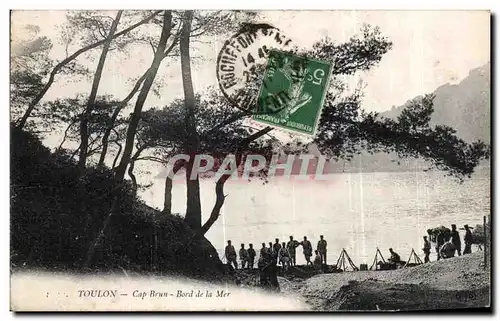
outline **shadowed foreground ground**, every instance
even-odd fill
[[[242,284],[238,287],[232,282],[214,282],[198,281],[182,277],[143,275],[136,273],[124,273],[85,275],[78,276],[62,272],[14,271],[11,277],[11,309],[18,311],[185,311],[296,311],[314,310],[318,311],[361,310],[419,310],[452,309],[489,306],[490,302],[490,269],[483,269],[482,263],[483,253],[479,252],[470,255],[441,261],[410,268],[391,271],[367,271],[336,273],[317,275],[307,279],[279,277],[282,293],[269,293],[255,287]],[[127,294],[114,297],[80,297],[78,290],[112,290]],[[214,297],[178,296],[179,289],[184,293],[212,291]],[[151,296],[152,289],[156,293],[169,293],[168,297]],[[217,295],[218,291],[231,294],[221,296]],[[145,293],[145,296],[137,296],[137,293]]]

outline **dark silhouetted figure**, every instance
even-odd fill
[[[423,236],[424,244],[423,251],[425,255],[424,260],[425,264],[426,263],[430,262],[430,258],[429,258],[431,250],[431,245],[429,241],[427,240],[427,236]]]
[[[260,257],[264,257],[265,253],[269,252],[268,251],[266,247],[266,244],[264,243],[262,243],[262,248],[260,250]]]
[[[320,271],[322,266],[322,257],[318,250],[315,250],[315,257],[313,263],[313,265],[316,270]]]
[[[444,237],[444,235],[442,231],[439,231],[436,238],[436,246],[437,260],[440,260],[441,256],[440,255],[440,249],[445,242]]]
[[[283,241],[281,249],[279,251],[279,261],[282,266],[283,270],[283,271],[287,271],[290,265],[290,254],[287,248],[286,247],[286,243],[284,242]]]
[[[262,288],[269,289],[270,287],[270,276],[269,267],[271,263],[272,257],[266,249],[266,251],[262,253],[264,254],[259,258],[258,264],[258,268],[260,277],[260,284]]]
[[[464,225],[465,231],[464,241],[465,245],[464,249],[463,254],[470,254],[471,252],[472,238],[472,234],[468,225]]]
[[[391,255],[389,259],[389,262],[395,264],[400,264],[401,262],[401,260],[400,255],[395,252],[394,252],[392,248],[389,248],[389,251]]]
[[[454,257],[456,249],[454,244],[453,244],[451,236],[446,239],[446,241],[440,249],[440,255],[442,259],[444,259]]]
[[[303,253],[305,257],[306,261],[306,266],[310,264],[311,265],[313,265],[312,261],[311,263],[312,249],[313,251],[310,241],[308,241],[306,236],[304,236],[304,239],[301,243],[301,244],[303,248]]]
[[[458,256],[461,256],[461,242],[459,233],[456,228],[456,226],[457,225],[453,224],[450,226],[452,227],[451,234],[451,241],[455,247],[457,252]]]
[[[256,253],[253,247],[253,245],[251,242],[249,245],[249,249],[247,250],[248,254],[248,268],[253,269],[254,267],[254,262],[256,255]]]
[[[275,254],[275,258],[277,258],[280,250],[281,249],[281,245],[278,238],[277,239],[276,237],[275,242],[273,246],[273,253]]]
[[[238,267],[237,261],[236,259],[237,257],[236,252],[234,246],[231,245],[231,241],[229,239],[227,242],[228,245],[225,248],[225,254],[227,262],[228,266],[229,265],[233,264],[235,269],[239,268]]]
[[[320,239],[318,242],[317,246],[317,250],[320,256],[322,264],[327,264],[326,258],[327,254],[327,243],[325,239],[324,241],[323,235],[320,235]]]
[[[295,266],[296,264],[296,247],[300,246],[299,245],[299,242],[293,239],[293,236],[290,236],[290,240],[287,244],[286,246],[290,255],[290,262],[292,266]]]
[[[271,290],[275,292],[280,292],[280,288],[278,280],[278,272],[279,270],[277,266],[277,259],[273,257],[271,263],[270,268],[269,266],[270,280]]]
[[[273,246],[272,242],[269,242],[268,254],[269,254],[274,257],[274,253]]]
[[[262,287],[269,290],[279,292],[279,285],[277,276],[278,272],[278,269],[276,265],[276,260],[268,251],[264,256],[259,259],[258,265],[260,277],[260,282]]]
[[[243,270],[247,266],[248,258],[248,251],[245,249],[244,244],[241,244],[241,247],[239,251],[239,256],[241,263],[241,267]]]

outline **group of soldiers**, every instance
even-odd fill
[[[447,233],[440,231],[438,233],[435,237],[435,244],[436,242],[435,250],[437,254],[437,260],[447,258],[454,257],[456,252],[458,256],[462,255],[462,245],[459,233],[456,228],[456,224],[452,224],[451,227],[452,227],[451,232]],[[465,246],[463,252],[463,254],[471,254],[472,237],[472,233],[468,225],[464,225],[465,233],[464,240]],[[424,244],[423,250],[425,255],[424,260],[425,263],[430,262],[429,256],[431,251],[431,244],[429,241],[427,236],[423,236]],[[428,230],[429,238],[432,239],[432,235],[431,230]]]
[[[313,255],[313,248],[311,243],[305,235],[302,242],[294,240],[293,236],[289,236],[289,241],[280,243],[278,238],[275,239],[275,243],[269,242],[269,247],[266,247],[266,243],[262,243],[258,265],[259,268],[268,264],[280,264],[285,271],[291,266],[296,266],[296,249],[299,245],[303,247],[303,254],[306,260],[306,265],[319,265],[326,264],[327,248],[327,243],[322,234],[316,248],[314,263],[310,260]],[[242,244],[237,256],[236,250],[229,239],[225,251],[225,256],[228,264],[234,266],[235,269],[238,269],[237,257],[239,257],[242,269],[248,268],[253,269],[255,264],[256,252],[251,242],[248,249],[245,248],[245,244]]]
[[[299,242],[290,235],[289,241],[280,243],[278,238],[275,239],[275,243],[269,242],[269,248],[263,242],[260,251],[260,255],[257,266],[259,271],[260,279],[260,285],[264,288],[274,291],[279,291],[278,274],[279,269],[278,264],[282,267],[283,271],[287,271],[289,267],[296,265],[296,248],[302,245],[304,256],[308,265],[319,266],[326,264],[327,243],[322,234],[315,250],[315,256],[314,263],[310,261],[313,254],[313,248],[311,242],[304,236],[303,241]],[[251,242],[248,249],[245,248],[245,244],[241,244],[241,247],[238,253],[240,260],[242,269],[248,268],[253,269],[255,263],[256,253]],[[225,250],[225,256],[228,264],[238,270],[237,255],[236,250],[229,240]]]
[[[316,248],[314,261],[310,261],[313,254],[313,248],[311,243],[305,235],[302,242],[294,240],[293,236],[289,236],[289,241],[280,243],[278,238],[275,239],[275,243],[269,242],[266,248],[266,243],[262,243],[259,260],[257,266],[261,272],[267,269],[275,269],[278,264],[285,272],[291,266],[296,266],[296,247],[302,246],[306,264],[319,268],[327,263],[327,243],[322,234]],[[428,230],[429,235],[423,237],[424,243],[423,251],[425,255],[424,260],[425,263],[430,262],[431,240],[436,243],[435,250],[437,254],[437,259],[454,257],[456,252],[458,256],[462,255],[462,244],[456,224],[451,224],[451,230],[439,231],[437,235],[433,235],[432,231]],[[229,240],[225,249],[225,256],[228,264],[238,270],[238,265],[237,258],[239,257],[241,264],[241,269],[249,268],[253,270],[255,263],[255,259],[257,254],[251,242],[248,249],[245,248],[245,244],[241,244],[238,254],[235,249],[230,240]],[[472,238],[472,233],[468,225],[464,225],[465,233],[464,241],[465,245],[463,254],[467,254],[471,253]],[[389,251],[391,255],[390,262],[395,263],[401,262],[400,256],[391,248]]]

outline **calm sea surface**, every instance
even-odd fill
[[[323,234],[328,243],[328,263],[335,263],[343,247],[357,265],[364,263],[371,265],[377,247],[381,248],[384,258],[388,258],[388,248],[392,247],[406,261],[413,247],[423,260],[422,239],[427,229],[441,225],[449,226],[454,222],[457,226],[482,224],[483,216],[490,213],[490,168],[482,168],[462,184],[440,172],[343,173],[331,175],[328,181],[301,181],[276,177],[264,186],[261,181],[244,182],[228,182],[225,187],[226,200],[221,216],[206,236],[218,250],[222,259],[226,240],[232,240],[237,250],[241,243],[253,243],[256,250],[260,249],[262,241],[268,243],[276,238],[286,242],[290,234],[300,241],[305,235],[316,246],[319,235]],[[201,185],[203,220],[207,219],[215,200],[214,181],[203,181]],[[163,203],[163,181],[159,178],[150,190],[141,195],[148,204],[161,208]],[[181,183],[173,185],[173,212],[184,213],[186,198],[185,185]],[[297,256],[298,264],[306,263],[299,246]]]

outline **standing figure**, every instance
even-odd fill
[[[280,288],[278,280],[278,271],[277,262],[276,258],[273,257],[271,263],[269,267],[270,281],[271,292],[272,291],[277,292],[280,292]]]
[[[321,255],[318,250],[315,250],[315,257],[313,263],[314,268],[319,271],[321,271],[322,265],[322,259]]]
[[[279,260],[281,263],[283,270],[283,271],[287,271],[289,266],[290,266],[290,254],[287,248],[286,247],[286,243],[284,242],[283,241],[282,246],[279,252]]]
[[[260,258],[263,258],[266,253],[268,253],[268,251],[266,247],[266,244],[264,243],[262,243],[262,248],[260,250]]]
[[[437,260],[440,260],[441,256],[440,255],[440,249],[444,243],[444,236],[442,231],[440,230],[437,235],[436,240],[436,246]]]
[[[290,236],[290,240],[287,244],[286,246],[290,255],[290,260],[291,266],[295,266],[296,264],[296,247],[300,246],[299,245],[299,242],[293,239],[293,236]]]
[[[471,252],[472,238],[472,234],[470,230],[468,225],[466,224],[464,226],[466,233],[465,231],[464,241],[465,245],[464,249],[463,254],[470,254]]]
[[[266,248],[266,250],[260,257],[258,263],[258,267],[260,278],[260,284],[262,288],[269,289],[270,287],[270,274],[269,267],[271,263],[272,258]]]
[[[253,245],[251,242],[249,245],[249,249],[247,250],[248,256],[248,268],[253,269],[254,267],[254,262],[256,255],[256,253],[254,249],[253,250]]]
[[[241,263],[241,267],[243,270],[246,266],[248,261],[248,251],[245,249],[244,244],[241,244],[241,247],[239,251],[239,256]]]
[[[270,254],[273,258],[274,257],[274,253],[273,246],[272,242],[269,242],[269,248],[267,249],[269,256]]]
[[[451,228],[452,226],[451,235],[451,241],[455,247],[457,252],[458,256],[461,256],[461,242],[459,233],[456,229],[456,225],[452,223]]]
[[[317,246],[317,250],[319,254],[321,259],[321,263],[326,265],[327,264],[326,259],[327,247],[327,243],[325,239],[324,241],[323,235],[320,235],[320,239],[318,242]]]
[[[273,245],[273,253],[275,254],[275,258],[277,259],[279,254],[280,248],[281,250],[281,245],[278,238],[277,239],[276,237],[275,242]]]
[[[238,267],[238,266],[236,258],[237,257],[236,252],[234,246],[232,246],[231,241],[232,240],[228,240],[227,243],[228,244],[225,248],[225,254],[227,262],[227,264],[231,266],[231,264],[233,264],[235,269],[239,268]]]
[[[310,242],[311,241],[308,241],[306,236],[304,236],[304,240],[301,243],[301,244],[303,248],[303,253],[305,257],[306,261],[306,266],[310,264],[310,265],[314,265],[313,264],[310,259],[312,255],[312,246]]]
[[[423,251],[425,255],[424,260],[425,264],[426,263],[430,262],[430,258],[429,257],[431,249],[431,245],[429,241],[427,240],[427,236],[423,236],[424,242],[424,244]]]
[[[278,279],[278,270],[276,264],[276,260],[268,251],[264,256],[259,259],[258,265],[260,276],[260,282],[262,287],[269,290],[279,292],[280,290]]]

